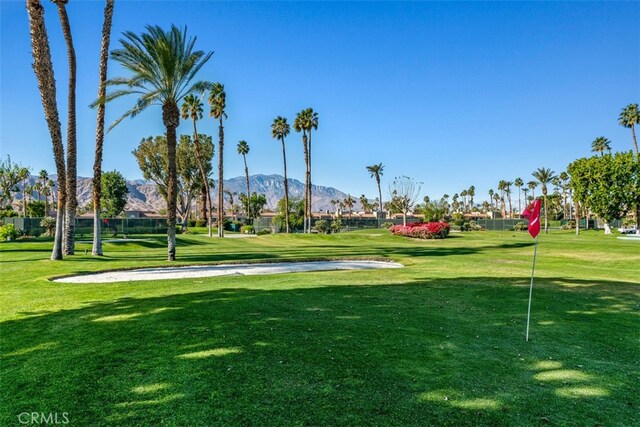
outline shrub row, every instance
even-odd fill
[[[428,223],[413,223],[405,226],[401,225],[395,225],[389,228],[389,229],[392,234],[408,237],[424,239],[442,239],[449,235],[450,229],[450,225],[445,222],[430,222]]]

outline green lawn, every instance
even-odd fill
[[[1,281],[0,339],[1,384],[0,425],[19,425],[17,416],[24,412],[67,414],[71,426],[150,425],[210,426],[215,425],[524,425],[628,426],[640,424],[640,242],[620,240],[589,231],[578,237],[566,231],[540,235],[530,343],[524,340],[533,240],[525,233],[497,232],[458,233],[443,241],[415,241],[372,230],[330,236],[270,235],[249,239],[221,239],[187,235],[178,237],[178,264],[339,258],[394,259],[407,267],[395,270],[322,272],[281,275],[82,285],[51,283],[51,277],[110,269],[167,265],[164,237],[150,237],[148,241],[105,244],[105,258],[83,255],[89,244],[78,244],[77,254],[60,262],[48,261],[51,241],[0,243]]]

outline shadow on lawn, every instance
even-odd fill
[[[32,317],[0,323],[2,339],[2,425],[13,425],[19,412],[67,412],[74,425],[247,425],[479,425],[594,424],[629,425],[638,422],[638,382],[628,373],[637,367],[637,335],[638,287],[627,283],[569,280],[554,278],[539,281],[534,296],[531,343],[524,342],[528,278],[481,278],[426,279],[395,286],[331,286],[274,291],[232,288],[143,299],[123,298],[109,303],[95,302],[84,308],[47,313],[23,313]]]

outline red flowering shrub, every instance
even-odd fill
[[[411,223],[405,226],[399,225],[392,226],[389,230],[393,234],[408,237],[426,239],[442,239],[449,235],[450,229],[450,225],[445,222],[431,222],[427,223]]]

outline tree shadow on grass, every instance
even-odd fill
[[[369,286],[361,282],[348,286],[331,286],[331,273],[323,287],[282,290],[257,290],[238,287],[152,298],[124,298],[108,302],[94,302],[83,308],[55,312],[23,313],[28,317],[0,323],[2,375],[1,425],[14,425],[19,412],[67,412],[75,425],[331,425],[480,425],[594,424],[631,425],[638,422],[638,381],[630,372],[637,372],[637,346],[638,286],[627,283],[546,278],[535,285],[531,342],[524,342],[528,278],[481,278],[423,279],[400,285]],[[237,286],[243,280],[233,278],[228,286]]]

